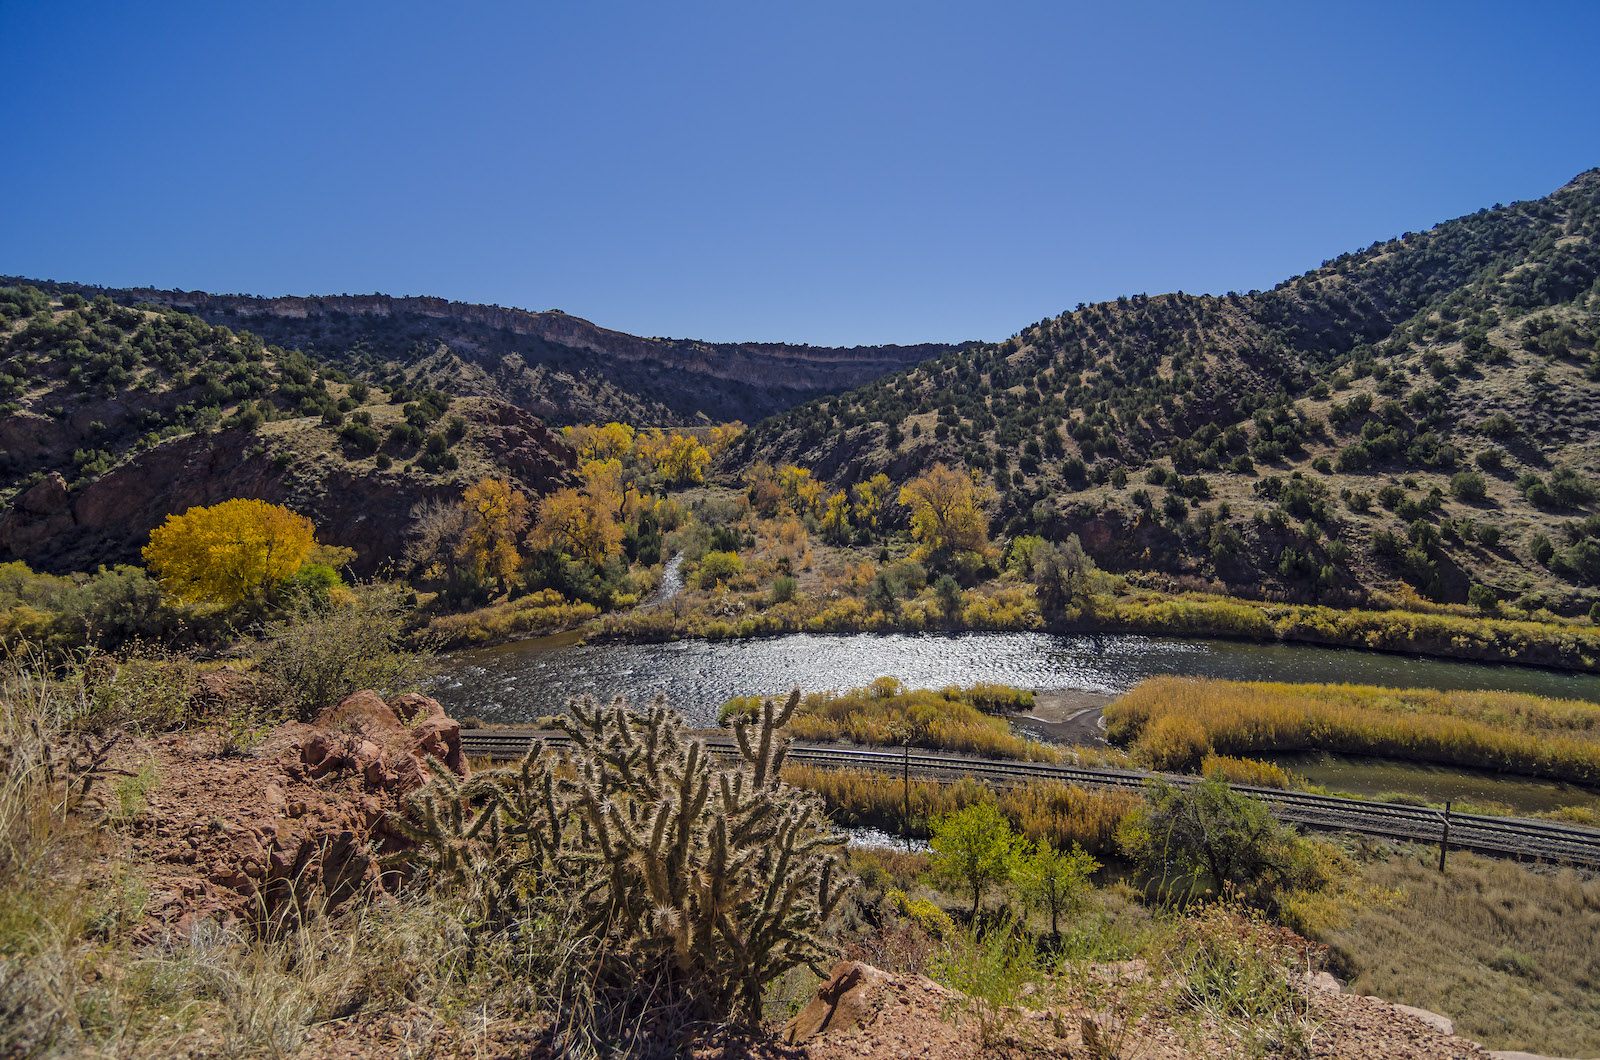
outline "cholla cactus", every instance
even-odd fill
[[[569,703],[570,749],[535,748],[518,767],[480,774],[463,786],[445,778],[411,798],[412,820],[404,825],[420,845],[413,858],[444,879],[471,886],[481,895],[489,922],[507,923],[526,899],[553,888],[577,897],[582,935],[596,940],[597,973],[623,990],[661,975],[708,1014],[734,1014],[756,1022],[765,985],[800,964],[816,965],[827,953],[817,933],[833,913],[849,881],[835,880],[834,838],[813,795],[785,785],[779,777],[786,748],[779,732],[799,703],[798,691],[781,706],[767,700],[754,726],[742,719],[735,726],[739,761],[719,764],[661,699],[642,711],[619,700],[605,708],[587,699]]]

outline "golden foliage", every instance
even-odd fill
[[[640,496],[636,486],[625,473],[622,462],[617,459],[587,461],[581,468],[584,491],[594,498],[596,504],[610,513],[613,518],[625,523],[633,522],[637,518],[640,507]]]
[[[886,474],[880,472],[854,486],[852,492],[854,503],[853,516],[856,524],[875,537],[880,532],[884,506],[892,493],[892,482]]]
[[[623,528],[613,516],[607,505],[590,493],[567,487],[544,497],[540,505],[538,517],[529,536],[529,542],[534,548],[562,550],[579,559],[597,565],[621,551]]]
[[[636,432],[631,426],[615,422],[609,422],[604,425],[579,425],[562,428],[563,435],[577,451],[581,459],[589,461],[623,460],[633,451]]]
[[[969,475],[940,463],[903,487],[898,498],[900,504],[910,510],[913,537],[921,543],[915,554],[919,559],[943,552],[983,552],[987,546],[987,518],[984,511],[992,496],[988,488]]]
[[[164,523],[152,531],[150,543],[142,550],[145,560],[167,591],[186,601],[213,600],[227,605],[239,602],[294,574],[303,564],[314,546],[314,529],[310,520],[285,507],[258,500],[232,499],[210,507],[193,507],[181,515],[169,515]]]
[[[655,458],[656,467],[663,475],[668,484],[680,486],[704,482],[704,469],[709,464],[711,453],[696,438],[673,433],[656,453]]]
[[[778,468],[777,480],[792,511],[797,515],[807,512],[816,512],[821,502],[825,488],[821,480],[814,478],[810,469],[790,464]]]
[[[852,529],[849,518],[850,504],[847,496],[843,491],[832,494],[827,500],[821,522],[821,528],[825,539],[835,543],[843,543],[849,539]]]
[[[516,541],[529,520],[529,504],[525,496],[511,484],[510,479],[486,477],[468,487],[462,500],[470,515],[464,541],[467,562],[480,578],[494,578],[504,588],[521,561]]]
[[[746,426],[742,421],[735,420],[712,427],[708,441],[708,448],[711,456],[715,457],[725,450],[739,438],[746,431]]]
[[[1502,770],[1586,783],[1600,782],[1600,705],[1514,693],[1393,689],[1369,686],[1263,683],[1165,677],[1144,681],[1105,710],[1108,735],[1117,742],[1128,742],[1153,764],[1170,767],[1186,755],[1198,762],[1208,749],[1226,755],[1308,750],[1381,755],[1420,761]]]

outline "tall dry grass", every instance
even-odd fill
[[[1104,630],[1187,636],[1233,636],[1265,640],[1287,640],[1416,654],[1561,667],[1592,672],[1600,668],[1600,629],[1570,621],[1558,622],[1398,609],[1380,610],[1339,609],[1314,605],[1277,604],[1204,594],[1167,595],[1145,592],[1121,597],[1099,594],[1085,601],[1080,624]]]
[[[1367,884],[1393,894],[1391,902],[1366,902],[1344,927],[1325,933],[1322,940],[1331,945],[1333,971],[1350,979],[1350,990],[1441,1012],[1455,1020],[1458,1033],[1492,1048],[1558,1056],[1600,1056],[1600,880],[1591,874],[1452,852],[1447,873],[1438,873],[1432,849],[1374,859],[1362,868]]]
[[[805,696],[787,731],[795,739],[813,741],[842,741],[871,746],[899,746],[904,742],[916,747],[1009,759],[1056,762],[1062,759],[1057,748],[1015,735],[1003,715],[1032,708],[1033,692],[994,684],[980,684],[965,688],[952,686],[936,691],[908,690],[897,680],[885,677],[866,687],[842,692],[822,692]],[[731,700],[721,709],[724,720],[736,714],[754,716],[762,697],[743,697]]]
[[[1116,852],[1116,831],[1123,818],[1141,801],[1136,793],[1116,791],[1096,792],[1051,779],[997,791],[967,777],[950,783],[924,779],[910,781],[911,819],[905,820],[903,779],[869,771],[792,765],[784,770],[785,781],[819,793],[829,814],[837,823],[906,831],[909,835],[927,837],[930,820],[979,802],[993,801],[1016,830],[1032,839],[1046,841],[1060,849],[1070,849],[1074,843],[1097,855]]]
[[[134,939],[129,929],[147,929],[140,867],[118,829],[121,808],[101,750],[105,741],[72,729],[86,721],[139,716],[145,684],[128,681],[130,699],[108,698],[106,677],[76,666],[57,670],[39,653],[13,649],[0,657],[0,1057],[288,1056],[298,1051],[315,1025],[341,1013],[442,995],[459,983],[448,909],[428,901],[357,909],[341,921],[318,920],[272,935],[202,923],[189,933]]]
[[[1105,710],[1108,737],[1130,746],[1156,769],[1192,769],[1206,754],[1239,755],[1310,750],[1379,755],[1434,763],[1492,769],[1584,783],[1600,783],[1600,705],[1514,693],[1393,689],[1370,686],[1293,684],[1164,677],[1144,681]]]

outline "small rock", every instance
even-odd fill
[[[821,1034],[850,1030],[862,1022],[876,999],[882,985],[888,978],[887,974],[863,962],[841,961],[833,966],[829,979],[818,988],[816,996],[793,1018],[784,1025],[783,1034],[786,1041],[795,1044]]]
[[[1447,1017],[1421,1008],[1400,1004],[1394,1004],[1395,1009],[1418,1019],[1446,1035],[1454,1035],[1453,1021]]]

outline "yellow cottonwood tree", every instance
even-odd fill
[[[920,560],[936,554],[954,552],[983,552],[987,547],[987,519],[983,510],[992,495],[971,476],[940,463],[904,486],[898,496],[899,503],[911,510],[912,536],[921,543],[914,554]]]
[[[163,524],[152,531],[150,543],[143,549],[144,559],[168,592],[186,601],[211,600],[225,604],[236,604],[293,575],[304,564],[315,543],[312,521],[282,506],[251,499],[233,499],[208,507],[194,506],[181,515],[169,515]]]
[[[541,549],[559,549],[597,566],[621,551],[623,529],[601,501],[590,494],[568,487],[547,496],[541,501],[538,517],[529,536],[529,545]]]
[[[878,473],[867,480],[857,483],[852,490],[855,502],[853,512],[855,524],[875,537],[880,532],[883,507],[892,493],[892,482],[886,474]]]
[[[669,485],[687,485],[704,482],[704,471],[710,460],[710,451],[695,438],[674,433],[668,438],[665,446],[656,457],[656,463]]]
[[[465,490],[463,502],[469,513],[469,521],[463,545],[468,563],[480,578],[494,578],[503,593],[521,561],[517,546],[519,536],[528,523],[530,508],[526,498],[508,479],[485,477]]]
[[[626,473],[619,459],[589,461],[582,466],[581,473],[584,482],[583,490],[592,497],[616,519],[624,523],[631,523],[637,517],[640,505],[640,497],[637,487]]]
[[[634,447],[635,429],[628,425],[613,421],[602,425],[577,425],[563,428],[563,434],[584,460],[620,460],[628,456]]]
[[[711,455],[715,457],[725,450],[745,432],[746,426],[742,421],[734,420],[713,427],[709,433],[708,448]]]
[[[838,544],[848,540],[852,532],[849,516],[850,512],[850,504],[846,494],[842,490],[828,497],[821,523],[822,534],[831,542]]]
[[[782,466],[777,473],[779,482],[795,514],[816,510],[822,499],[825,485],[819,480],[814,478],[810,469],[791,464]]]

